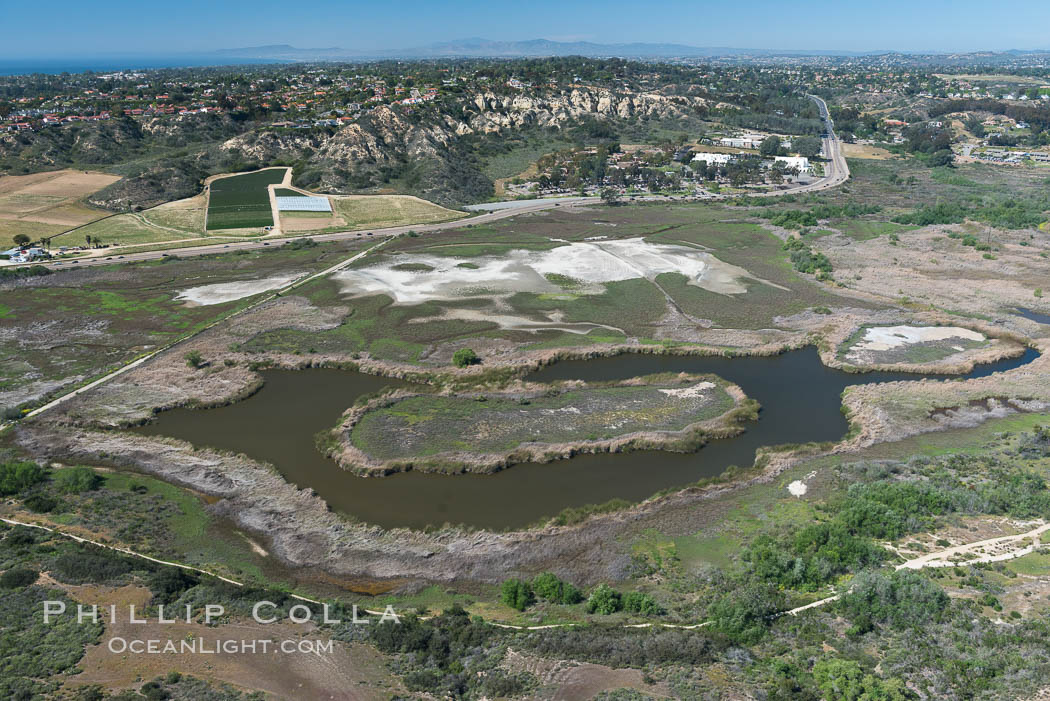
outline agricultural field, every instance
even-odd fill
[[[337,197],[332,198],[335,212],[342,220],[342,225],[348,230],[358,230],[372,228],[382,228],[449,221],[468,216],[464,213],[452,210],[416,197],[404,195],[362,195]]]
[[[267,186],[279,184],[283,182],[289,169],[285,168],[273,168],[253,172],[217,178],[210,182],[207,219],[207,230],[226,229],[240,229],[266,227],[274,225],[271,205]]]
[[[115,246],[167,243],[200,238],[207,235],[204,229],[206,199],[202,194],[192,198],[168,203],[140,212],[121,214],[109,217],[62,236],[56,237],[52,242],[53,246],[71,246],[84,244],[88,235],[93,242]]]
[[[414,396],[390,402],[380,400],[378,407],[364,413],[349,430],[349,442],[369,460],[390,464],[408,463],[417,467],[430,463],[444,463],[498,461],[524,447],[524,452],[543,452],[561,444],[585,447],[637,434],[649,444],[696,443],[697,436],[678,433],[695,424],[721,416],[735,406],[736,400],[726,389],[726,383],[715,376],[644,376],[628,382],[521,393],[515,396]]]
[[[88,223],[106,216],[105,211],[90,207],[82,202],[85,197],[119,180],[120,176],[93,172],[62,170],[18,176],[0,176],[0,246],[6,247],[12,244],[12,237],[18,234],[25,234],[33,240],[58,233]]]

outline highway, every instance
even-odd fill
[[[41,265],[58,270],[82,267],[157,260],[168,256],[189,257],[233,252],[239,250],[258,250],[281,245],[297,239],[306,238],[321,242],[359,239],[366,240],[395,236],[412,231],[419,233],[434,232],[462,227],[469,224],[481,224],[529,212],[539,211],[572,204],[595,204],[601,201],[594,197],[568,197],[555,200],[522,201],[521,206],[482,213],[474,216],[441,223],[411,225],[365,231],[339,232],[327,234],[268,237],[239,242],[193,246],[134,253],[122,253],[120,248],[108,249],[96,249],[83,257],[28,263],[17,266]]]
[[[850,175],[849,169],[841,150],[841,143],[834,132],[832,120],[826,104],[821,98],[813,95],[807,96],[816,103],[824,123],[824,131],[821,136],[823,144],[823,154],[826,159],[824,176],[814,182],[785,190],[756,193],[751,196],[765,197],[821,191],[836,187],[847,181]]]

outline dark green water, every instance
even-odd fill
[[[713,442],[693,455],[652,451],[607,455],[586,455],[547,464],[521,464],[496,474],[444,476],[411,472],[380,478],[360,478],[342,470],[314,449],[314,434],[336,424],[341,413],[360,395],[403,382],[338,370],[265,371],[263,388],[251,398],[225,407],[203,410],[179,409],[163,412],[153,423],[135,430],[141,433],[176,437],[200,445],[235,451],[273,464],[293,484],[314,489],[333,509],[385,527],[438,525],[449,522],[494,529],[517,528],[570,507],[604,502],[614,498],[641,500],[660,490],[720,474],[730,465],[751,465],[758,446],[839,439],[849,428],[840,410],[840,393],[850,384],[920,379],[921,375],[901,373],[846,374],[823,366],[815,349],[809,348],[776,356],[725,358],[629,354],[592,360],[563,362],[534,373],[530,379],[544,381],[574,378],[606,381],[665,371],[712,372],[739,385],[763,406],[760,418],[738,437]],[[1019,367],[1037,357],[1031,349],[1024,356],[978,367],[968,378]]]

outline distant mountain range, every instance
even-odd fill
[[[360,59],[483,57],[488,58],[509,58],[576,55],[594,57],[650,58],[744,56],[857,56],[887,53],[878,51],[859,52],[834,50],[781,50],[722,47],[698,47],[669,43],[642,43],[606,44],[582,41],[564,42],[542,39],[519,41],[496,41],[480,38],[469,38],[410,48],[373,51],[347,49],[338,47],[320,48],[299,48],[288,45],[271,45],[217,50],[214,54],[226,58],[265,59],[285,61],[314,61]]]

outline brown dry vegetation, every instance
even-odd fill
[[[85,197],[119,180],[120,176],[102,173],[68,170],[63,170],[20,176],[0,176],[0,245],[8,245],[15,234],[24,233],[35,239],[39,237],[52,235],[106,216],[106,212],[89,207],[81,202]]]

